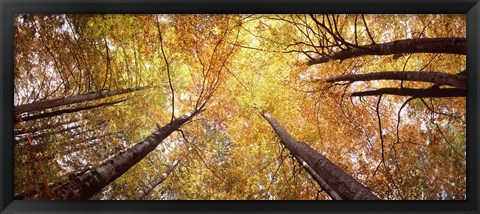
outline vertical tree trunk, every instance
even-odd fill
[[[148,185],[140,191],[136,193],[135,198],[137,200],[139,200],[150,194],[151,191],[157,186],[165,180],[169,175],[174,170],[181,160],[175,160],[160,177],[156,178],[152,183]]]
[[[150,87],[139,87],[135,88],[131,88],[118,90],[107,91],[103,91],[85,94],[77,95],[69,97],[50,100],[37,102],[16,106],[14,108],[14,112],[17,114],[21,114],[25,112],[44,110],[60,106],[78,103],[88,101],[96,100],[101,98],[113,96],[128,93],[145,89]]]
[[[145,139],[127,150],[117,155],[109,161],[91,169],[71,179],[65,184],[54,190],[57,200],[85,200],[97,193],[104,187],[123,174],[152,151],[166,138],[173,132],[179,128],[193,117],[201,111],[195,111],[193,114],[176,119],[163,127],[158,129]]]
[[[309,166],[344,200],[379,200],[379,198],[371,193],[368,189],[342,170],[329,160],[306,144],[301,142],[297,142],[286,130],[281,127],[275,119],[266,113],[262,113],[262,115],[269,123],[281,140],[281,141],[293,156],[301,158]]]

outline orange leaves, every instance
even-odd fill
[[[351,14],[337,15],[229,15],[213,14],[106,15],[19,15],[15,17],[15,104],[101,90],[150,86],[156,87],[143,93],[135,93],[127,103],[85,113],[32,123],[31,127],[45,127],[77,117],[85,119],[80,125],[93,130],[80,139],[122,131],[122,138],[115,135],[100,140],[77,155],[60,155],[55,151],[68,149],[81,138],[70,139],[70,134],[59,134],[38,143],[55,141],[56,145],[66,142],[67,146],[46,146],[46,154],[63,163],[51,168],[59,171],[50,180],[57,181],[67,168],[79,168],[78,163],[96,163],[109,153],[142,139],[155,128],[157,123],[166,124],[170,119],[172,95],[166,69],[167,61],[170,69],[171,85],[174,91],[175,115],[181,115],[205,104],[206,110],[182,128],[190,144],[178,133],[168,141],[172,147],[159,149],[97,197],[127,199],[133,197],[130,193],[146,184],[137,180],[152,180],[163,167],[163,163],[173,160],[184,145],[193,145],[191,154],[159,191],[152,193],[152,198],[210,199],[314,199],[317,195],[317,187],[280,146],[278,139],[258,112],[265,111],[276,117],[295,138],[304,142],[342,167],[381,196],[396,199],[435,199],[441,188],[453,197],[461,198],[465,191],[465,98],[415,99],[405,105],[398,120],[398,110],[408,98],[389,95],[382,96],[379,108],[384,144],[385,168],[381,162],[382,153],[377,114],[378,96],[350,98],[352,92],[388,87],[428,88],[433,84],[409,81],[385,80],[351,83],[346,81],[333,84],[325,81],[328,77],[384,71],[433,71],[455,74],[467,68],[465,55],[426,53],[359,56],[310,66],[305,63],[313,57],[324,56],[349,48],[404,39],[454,37],[465,37],[465,17],[460,15],[363,15]],[[163,57],[156,23],[158,19],[166,61]],[[18,174],[20,180],[29,178],[27,174]],[[15,186],[22,190],[27,189],[19,183]],[[19,154],[17,163],[25,157]]]

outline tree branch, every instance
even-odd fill
[[[458,54],[466,55],[466,38],[416,38],[414,39],[406,39],[385,43],[368,45],[350,48],[329,54],[325,54],[321,57],[307,61],[306,65],[311,65],[325,63],[331,60],[340,60],[369,55],[385,55],[407,53],[435,53]]]
[[[175,110],[174,98],[175,100],[173,85],[172,87],[172,82],[170,72],[170,68],[169,61],[168,61],[164,50],[163,39],[160,28],[160,24],[157,15],[155,15],[156,26],[158,31],[158,35],[160,44],[161,52],[164,60],[166,64],[166,67],[169,84],[169,87],[171,91],[172,96],[171,100],[172,108],[171,118],[170,122],[172,122],[175,118],[174,114]]]
[[[434,83],[440,85],[447,85],[462,89],[466,89],[466,75],[460,75],[452,74],[441,72],[434,72],[412,71],[385,71],[381,72],[377,72],[364,74],[354,74],[344,75],[333,77],[327,78],[325,82],[332,83],[342,81],[347,81],[351,82],[362,81],[385,80],[397,80],[414,81],[427,82]]]
[[[355,92],[350,95],[354,97],[357,96],[363,97],[364,96],[375,96],[387,94],[393,95],[404,96],[427,97],[433,97],[437,98],[444,97],[466,97],[466,89],[456,89],[450,88],[446,89],[434,88],[423,89],[401,88],[380,88],[382,89],[373,90],[369,91]]]

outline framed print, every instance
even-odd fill
[[[1,213],[85,212],[90,213],[137,212],[198,213],[216,212],[353,213],[359,212],[412,213],[434,212],[478,213],[478,111],[479,1],[289,1],[55,1],[18,1],[1,2],[1,99]]]

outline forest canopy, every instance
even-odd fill
[[[14,198],[40,200],[175,200],[179,199],[236,200],[466,200],[466,15],[444,14],[238,14],[222,15],[200,14],[183,15],[173,14],[17,14],[14,21],[14,174]]]

